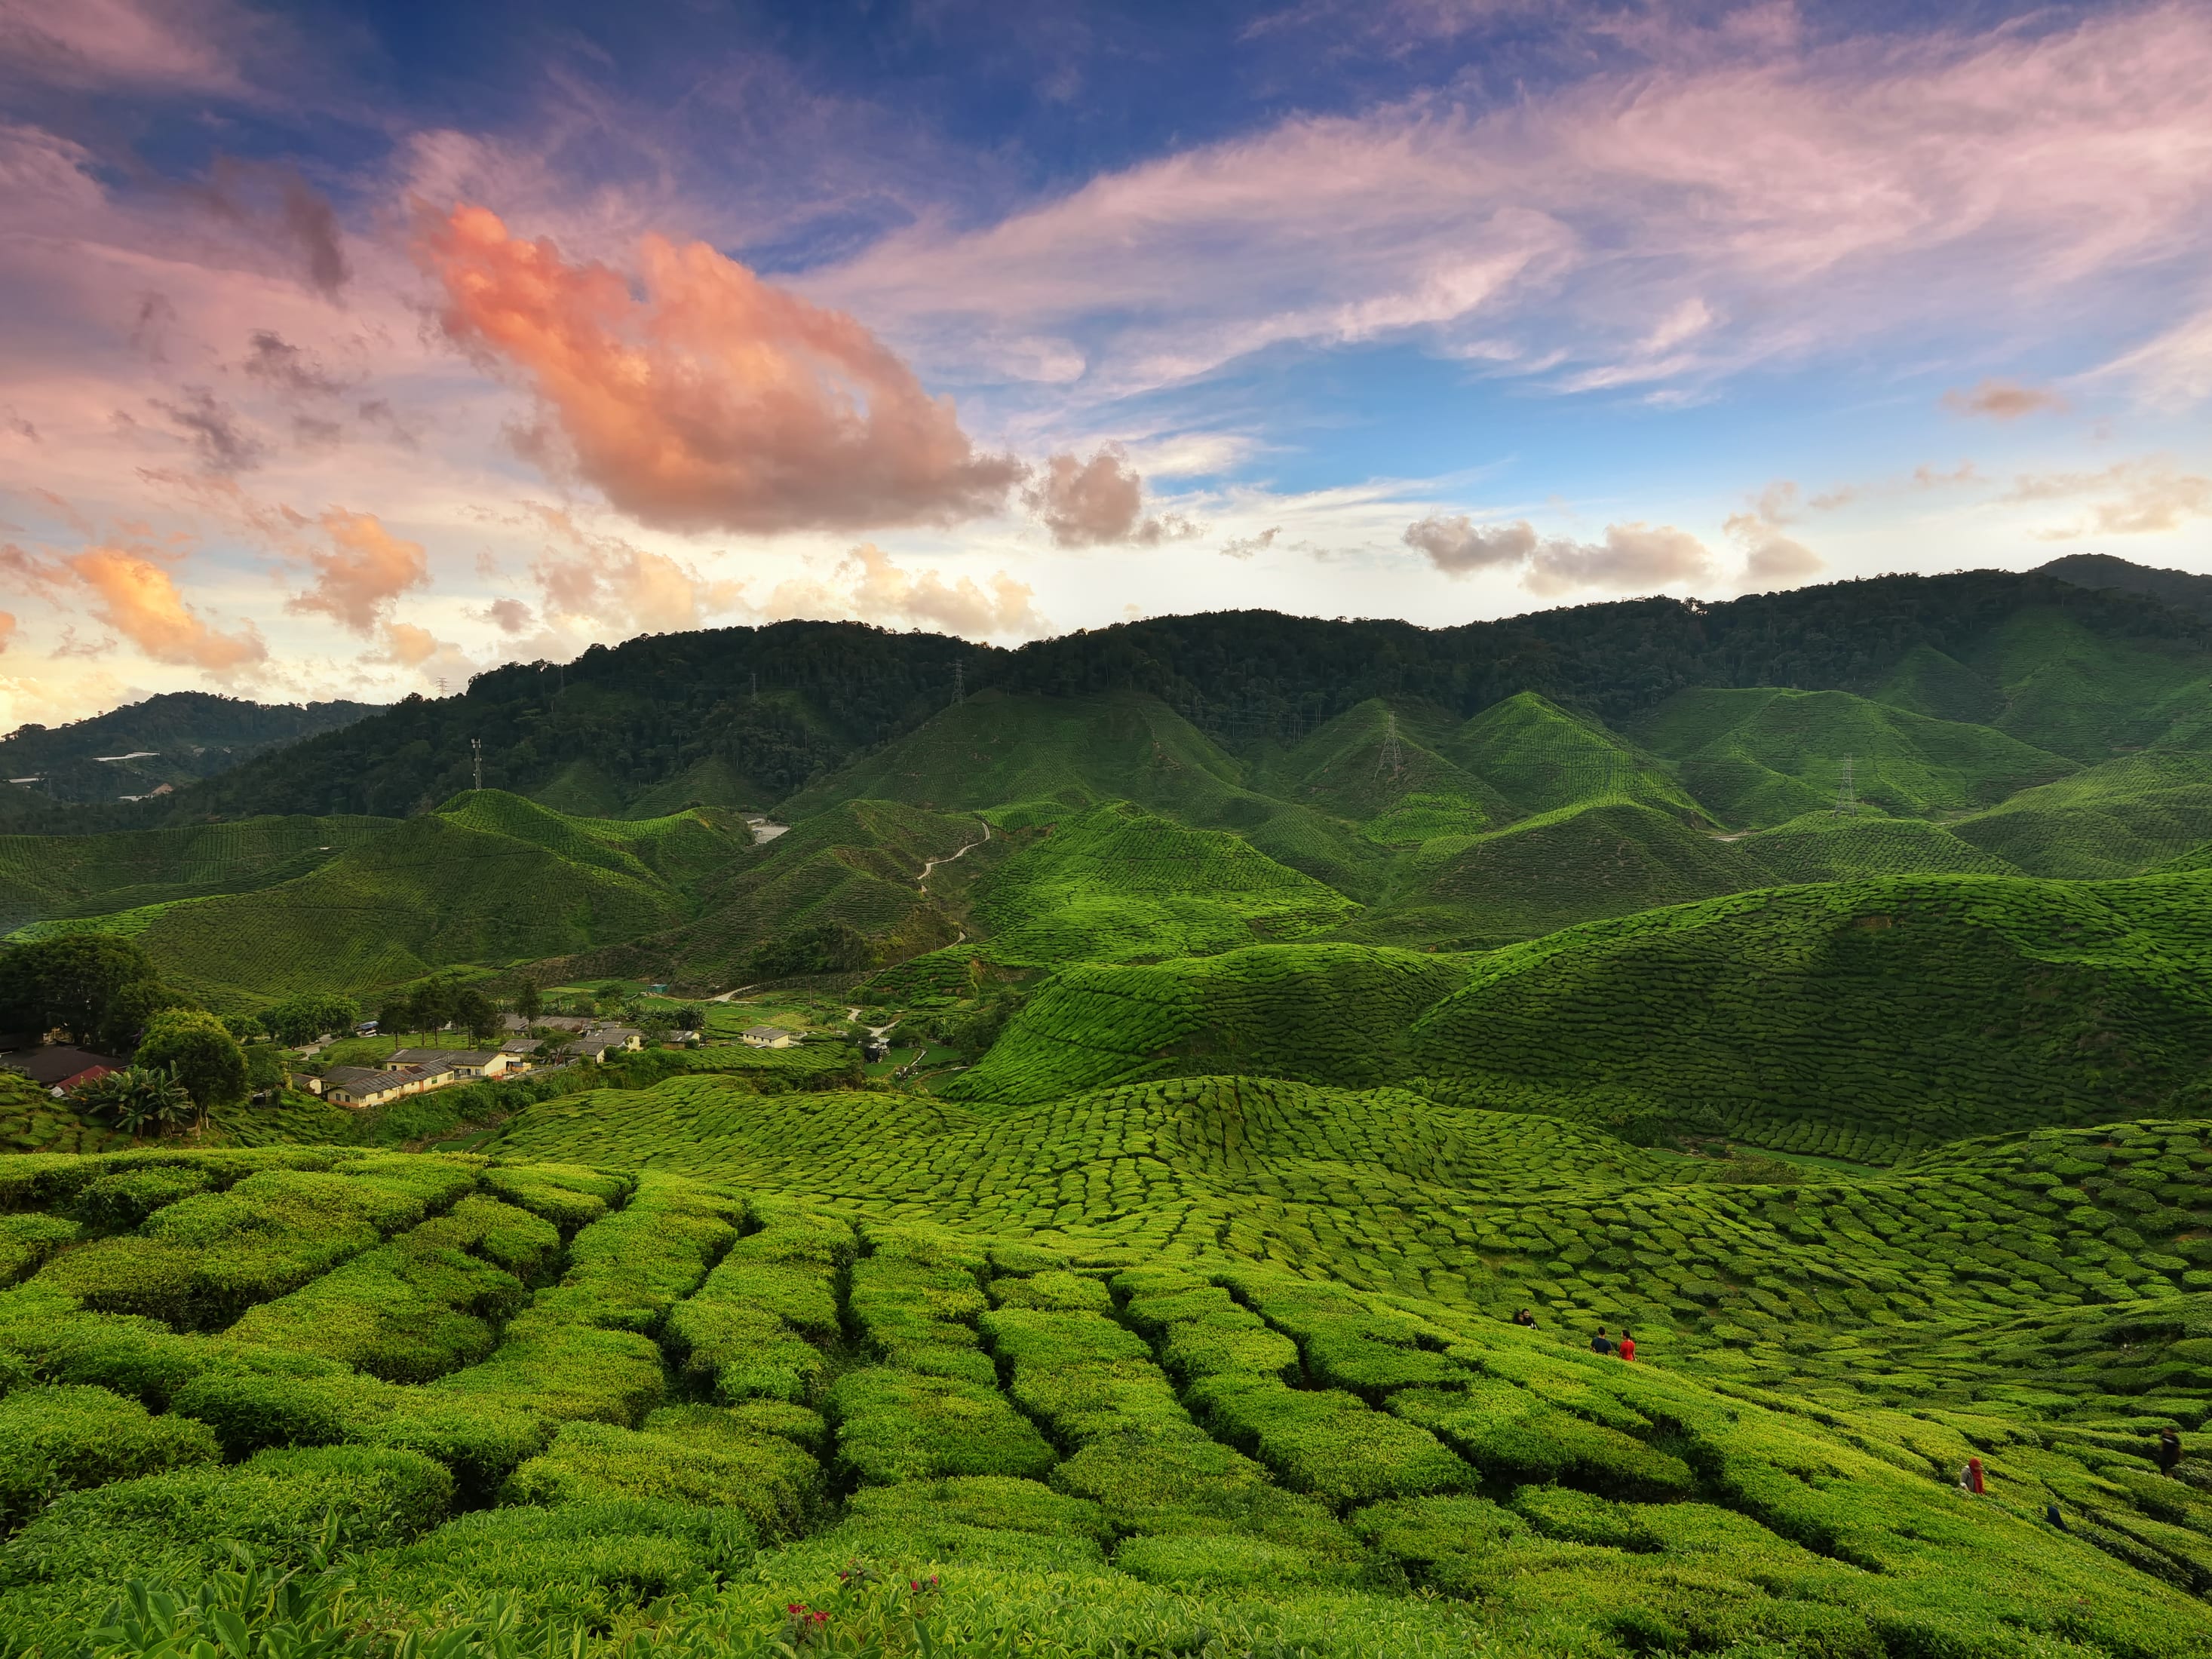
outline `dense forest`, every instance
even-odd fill
[[[613,647],[595,645],[573,663],[507,665],[476,678],[463,696],[434,701],[417,696],[146,803],[78,816],[74,828],[111,829],[270,813],[408,814],[424,810],[472,783],[471,738],[482,740],[484,785],[540,794],[569,771],[589,780],[578,810],[615,811],[648,790],[695,775],[712,781],[694,794],[726,805],[768,805],[813,776],[910,730],[963,689],[1050,694],[1134,690],[1154,695],[1232,752],[1261,743],[1292,743],[1370,696],[1418,699],[1464,717],[1526,690],[1618,724],[1692,685],[1868,690],[1917,647],[1961,656],[2024,609],[2048,609],[2095,636],[2198,652],[2212,647],[2212,623],[2142,593],[2083,588],[2051,574],[1981,571],[1934,577],[1893,575],[1713,603],[1655,598],[1592,605],[1433,630],[1398,621],[1328,621],[1255,611],[1164,618],[1075,633],[1010,650],[854,623],[797,622],[638,638]],[[57,830],[26,801],[0,827]]]

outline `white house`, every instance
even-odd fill
[[[774,1025],[761,1024],[745,1029],[741,1034],[741,1041],[747,1045],[759,1048],[782,1048],[791,1047],[799,1040],[798,1034]]]

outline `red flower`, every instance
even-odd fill
[[[812,1616],[814,1621],[818,1624],[825,1623],[829,1616],[826,1612],[816,1612]]]

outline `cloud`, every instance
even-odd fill
[[[781,582],[760,608],[760,615],[774,617],[851,617],[885,625],[939,629],[969,639],[1000,635],[1034,637],[1050,632],[1051,624],[1035,607],[1033,590],[1000,569],[980,583],[967,575],[950,582],[936,569],[913,572],[895,564],[888,555],[871,543],[854,546],[836,569],[834,583],[805,579]]]
[[[1985,378],[1969,390],[1948,390],[1942,399],[1942,406],[1956,414],[2009,422],[2036,412],[2063,412],[2069,406],[2065,399],[2053,390],[1997,378]]]
[[[1602,543],[1585,544],[1559,539],[1545,543],[1536,551],[1523,581],[1533,593],[1549,595],[1584,588],[1600,588],[1620,592],[1650,592],[1680,582],[1711,580],[1717,574],[1714,556],[1695,536],[1674,527],[1635,522],[1607,526]]]
[[[2208,307],[2170,328],[2141,347],[2112,361],[2099,373],[2133,380],[2142,398],[2152,406],[2170,410],[2187,409],[2212,398],[2212,307]]]
[[[326,550],[308,550],[305,558],[317,573],[313,586],[286,602],[289,611],[325,614],[351,631],[366,635],[374,633],[399,595],[429,584],[428,555],[422,544],[392,536],[374,514],[331,508],[322,514],[319,523],[331,544]]]
[[[255,330],[249,337],[250,352],[240,365],[246,375],[283,397],[302,399],[329,398],[341,395],[346,389],[346,383],[333,376],[311,353],[284,340],[281,335],[271,330]]]
[[[1500,524],[1476,525],[1468,514],[1431,515],[1408,526],[1401,537],[1405,544],[1423,552],[1437,569],[1455,577],[1487,569],[1522,565],[1536,552],[1540,538],[1533,526],[1525,520]]]
[[[2179,529],[2192,520],[2212,516],[2212,477],[2178,471],[2170,462],[2139,460],[2118,463],[2095,472],[2022,475],[2002,499],[2015,503],[2093,496],[2103,497],[2088,503],[2087,518],[2072,525],[2031,532],[2039,540],[2066,540],[2093,535],[2158,534]]]
[[[1047,461],[1042,477],[1023,492],[1024,503],[1040,516],[1056,545],[1071,549],[1124,543],[1148,546],[1199,533],[1198,529],[1179,515],[1145,516],[1142,480],[1118,445],[1103,446],[1086,463],[1071,453],[1053,454]]]
[[[0,61],[54,84],[82,88],[118,85],[207,92],[236,92],[240,86],[231,41],[252,27],[240,13],[216,0],[71,0],[62,5],[46,0],[0,0]]]
[[[1283,527],[1275,525],[1249,537],[1231,539],[1224,544],[1219,551],[1225,556],[1247,561],[1257,553],[1271,549]]]
[[[1768,588],[1796,585],[1826,568],[1825,562],[1802,542],[1787,534],[1783,527],[1797,515],[1800,490],[1794,480],[1777,480],[1760,493],[1748,511],[1731,515],[1723,523],[1723,532],[1745,551],[1745,580],[1753,587]],[[1830,498],[1816,496],[1809,505],[1820,509]]]
[[[483,617],[500,629],[502,633],[511,636],[520,635],[531,626],[534,619],[531,607],[522,601],[510,597],[494,599],[487,607]]]
[[[223,476],[258,467],[267,454],[266,447],[243,426],[236,412],[221,402],[205,387],[186,387],[179,404],[149,398],[150,405],[162,414],[191,446],[204,472]]]
[[[4,654],[18,629],[18,619],[10,612],[0,611],[0,654]]]
[[[243,231],[283,261],[295,278],[326,299],[337,301],[353,272],[333,206],[291,167],[222,157],[216,162],[209,184],[196,191],[197,199],[219,219]]]
[[[611,628],[633,633],[688,631],[700,627],[708,613],[726,610],[739,602],[742,583],[709,580],[692,567],[666,555],[643,549],[620,538],[592,532],[562,509],[536,505],[531,512],[553,539],[530,567],[547,619],[565,618],[601,633]]]
[[[851,317],[781,291],[709,246],[647,237],[640,248],[641,299],[621,274],[600,264],[570,264],[550,240],[521,240],[486,210],[465,206],[423,229],[417,250],[445,291],[444,328],[453,341],[520,371],[540,402],[540,450],[555,454],[550,422],[574,470],[629,515],[656,527],[763,532],[952,523],[999,508],[1021,470],[1012,458],[976,453],[949,399],[932,398],[904,363]]]
[[[1455,577],[1490,570],[1512,570],[1527,590],[1545,597],[1582,588],[1650,591],[1683,581],[1711,579],[1717,572],[1711,554],[1692,534],[1673,527],[1635,523],[1609,525],[1599,544],[1542,537],[1527,520],[1478,525],[1470,515],[1432,515],[1407,526],[1401,538],[1405,544],[1424,553],[1436,568]]]
[[[70,556],[65,562],[75,576],[96,596],[94,616],[129,640],[153,661],[228,674],[252,668],[267,659],[266,646],[250,622],[231,634],[216,630],[185,601],[170,574],[142,550],[117,545],[99,545]]]
[[[977,332],[1071,340],[1088,362],[1080,386],[1103,396],[1185,381],[1285,342],[1322,347],[1406,335],[1445,356],[1480,356],[1492,373],[1552,374],[1559,385],[1696,384],[1771,358],[1801,358],[1899,328],[1996,327],[2112,297],[2155,262],[2204,254],[2212,218],[2212,12],[2174,3],[2115,9],[2027,28],[2014,21],[1881,38],[1809,29],[1753,42],[1715,36],[1692,50],[1638,39],[1600,70],[1474,106],[1429,93],[1352,116],[1312,115],[1133,165],[979,228],[951,215],[923,215],[842,266],[809,276],[809,291],[870,316],[933,361],[958,362]]]

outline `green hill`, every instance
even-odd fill
[[[2206,667],[2201,653],[2100,634],[2060,610],[2031,606],[2008,617],[1968,660],[2002,687],[2007,707],[1992,722],[1996,728],[2041,749],[2092,764],[2128,747],[2157,742],[2177,720],[2203,718],[2207,704]]]
[[[1616,799],[1631,801],[1701,823],[1706,818],[1703,810],[1658,767],[1595,720],[1571,714],[1534,692],[1523,692],[1494,705],[1465,723],[1446,744],[1445,753],[1527,813],[1544,813],[1571,806]]]
[[[81,836],[0,836],[0,934],[36,921],[92,915],[217,893],[254,890],[304,874],[392,828],[393,820],[352,817],[262,817],[223,823]]]
[[[1907,1147],[2002,1129],[2193,1111],[2212,1024],[2205,975],[2212,939],[2203,877],[2157,877],[2090,885],[1991,877],[1905,877],[1760,891],[1583,927],[1480,959],[1467,988],[1427,1015],[1416,1035],[1417,1059],[1443,1097],[1627,1124],[1674,1125],[1788,1150],[1885,1161]]]
[[[1923,874],[2020,874],[2018,868],[1942,826],[1912,818],[1891,818],[1869,811],[1839,816],[1832,809],[1823,809],[1740,840],[1737,844],[1778,882],[1791,884],[1844,880],[1861,876]]]
[[[1958,836],[2033,875],[2089,879],[2138,874],[2212,838],[2212,755],[2154,749],[2104,763],[2061,781],[2020,793],[1990,811],[1948,826]]]
[[[1344,895],[1269,857],[1245,839],[1218,830],[1190,830],[1127,802],[1098,806],[1057,823],[1006,860],[977,888],[974,907],[992,960],[1010,966],[1043,966],[1080,961],[1158,960],[1174,956],[1211,955],[1262,939],[1293,939],[1336,925],[1358,909]]]
[[[437,968],[462,963],[501,966],[556,956],[668,927],[690,913],[684,886],[700,878],[704,866],[735,856],[741,844],[696,814],[647,823],[584,824],[520,799],[488,789],[381,832],[304,876],[254,890],[143,908],[76,924],[134,933],[168,981],[214,995],[227,991],[270,998],[311,989],[357,993],[414,979]]]
[[[1465,841],[1431,841],[1400,872],[1400,886],[1357,926],[1354,935],[1380,942],[1457,941],[1470,945],[1530,938],[1576,922],[1768,884],[1772,877],[1742,848],[1661,809],[1628,799],[1547,811],[1493,834]]]
[[[1936,720],[1841,692],[1705,689],[1680,692],[1632,728],[1637,742],[1678,763],[1683,786],[1715,814],[1735,825],[1765,829],[1834,805],[1847,758],[1856,798],[1899,817],[1953,814],[1992,805],[2017,792],[2076,771],[2075,763],[2038,750],[1985,726]]]
[[[1267,763],[1255,775],[1254,786],[1276,796],[1359,824],[1365,838],[1385,846],[1413,845],[1437,836],[1464,836],[1495,828],[1522,814],[1495,789],[1425,745],[1431,740],[1449,740],[1454,722],[1436,709],[1400,709],[1381,699],[1370,699],[1322,726],[1300,744]]]
[[[975,1066],[958,1076],[943,1092],[951,1098],[1026,1104],[1146,1078],[1240,1072],[1359,1088],[1409,1074],[1408,1035],[1419,1017],[1466,979],[1464,958],[1353,945],[1309,944],[1254,949],[1152,966],[1078,965],[1063,969],[1041,986]]]

